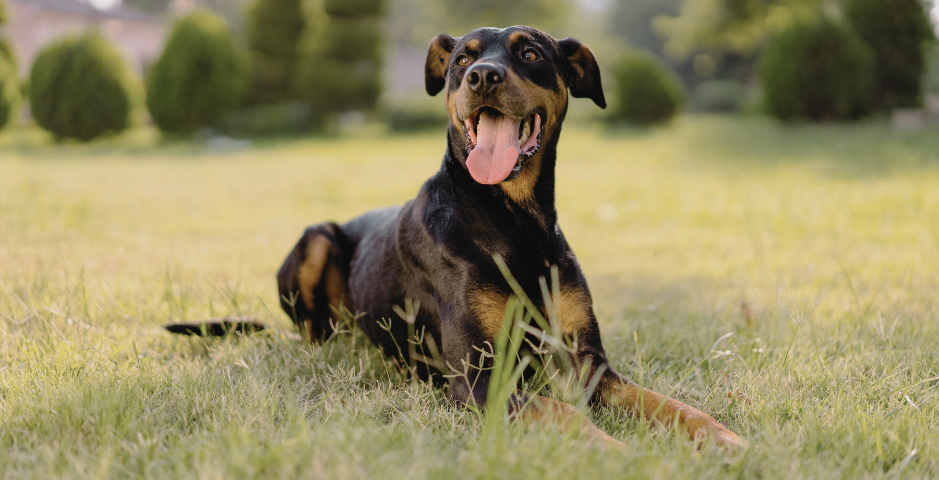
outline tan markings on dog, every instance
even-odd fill
[[[591,320],[592,303],[588,294],[584,291],[579,289],[567,288],[562,287],[559,308],[559,318],[563,330],[565,334],[572,334],[581,331],[590,326]]]
[[[456,128],[459,133],[460,138],[465,137],[466,133],[463,122],[459,120],[458,109],[457,111],[458,105],[463,97],[464,97],[462,88],[457,89],[456,91],[451,93],[449,89],[449,78],[447,78],[444,90],[446,93],[446,97],[447,111],[452,125]]]
[[[477,317],[479,322],[479,325],[486,336],[486,340],[490,341],[495,339],[501,331],[508,300],[508,296],[495,290],[485,287],[477,287],[470,290],[468,299],[470,308]]]
[[[544,108],[546,115],[542,127],[544,131],[542,138],[542,143],[556,135],[559,120],[566,106],[567,98],[566,89],[560,88],[558,93],[547,90],[535,84],[516,75],[508,75],[507,82],[508,88],[517,92],[512,98],[511,104],[521,104],[512,110],[519,112],[530,112],[539,107]],[[540,175],[542,153],[540,152],[532,157],[520,176],[514,180],[500,184],[505,194],[518,204],[524,205],[533,201],[534,188]],[[558,85],[563,85],[561,77],[557,76]]]
[[[458,138],[462,138],[466,136],[466,130],[464,124],[459,120],[455,110],[449,110],[449,116],[452,124],[456,129],[458,133]]]
[[[298,270],[298,279],[301,296],[307,307],[311,310],[315,309],[313,291],[319,283],[322,277],[323,272],[330,255],[334,250],[332,245],[327,238],[321,236],[315,238],[308,243],[306,250],[306,257],[304,261],[300,266]]]
[[[335,261],[330,261],[326,269],[325,276],[326,284],[325,286],[330,305],[336,308],[345,307],[351,310],[351,304],[348,303],[349,296],[346,287],[346,280],[339,267]]]
[[[486,106],[495,108],[505,114],[518,119],[526,118],[538,107],[544,108],[547,114],[544,120],[545,136],[546,140],[552,132],[558,128],[558,121],[567,104],[567,91],[561,77],[557,76],[557,91],[546,89],[521,77],[510,69],[507,73],[498,102],[484,101],[475,95],[464,92],[470,88],[465,83],[461,83],[448,99],[447,104],[449,110],[459,118],[468,118],[476,109]]]
[[[445,76],[450,56],[450,51],[449,51],[441,45],[439,38],[434,38],[431,43],[428,53],[428,65],[435,76],[442,78]]]
[[[517,43],[522,40],[526,40],[531,38],[525,32],[517,31],[509,35],[508,42],[507,46],[511,47],[513,44]]]
[[[479,39],[470,39],[466,44],[466,49],[469,50],[474,53],[478,53],[479,51],[480,43]]]
[[[686,433],[691,440],[711,437],[720,445],[731,448],[743,446],[746,442],[708,415],[690,406],[661,394],[644,388],[623,378],[604,376],[599,385],[600,397],[603,404],[624,409],[634,417],[647,421],[652,420],[668,429],[677,422],[677,427]]]
[[[529,163],[518,177],[508,182],[502,182],[500,185],[504,193],[517,203],[523,205],[534,202],[534,188],[540,175],[541,165],[541,155],[537,154],[528,161]]]
[[[584,69],[581,65],[591,61],[591,59],[588,55],[584,47],[582,47],[566,58],[569,60],[569,65],[573,66],[578,77],[583,77],[585,73]]]

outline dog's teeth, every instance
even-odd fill
[[[519,142],[520,147],[527,141],[530,135],[531,128],[528,120],[525,120],[523,124],[522,131]]]

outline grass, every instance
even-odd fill
[[[346,220],[365,210],[406,201],[438,166],[444,147],[441,134],[260,142],[250,145],[159,144],[149,131],[88,145],[49,145],[38,133],[6,132],[0,139],[0,431],[0,476],[7,478],[215,478],[270,477],[351,478],[923,478],[939,476],[939,304],[939,130],[896,133],[881,125],[782,127],[764,120],[686,116],[670,128],[636,131],[567,128],[564,133],[557,183],[561,224],[589,279],[608,352],[615,367],[643,384],[705,410],[751,441],[751,448],[735,455],[695,446],[610,410],[590,412],[600,426],[630,446],[626,453],[595,450],[564,434],[509,426],[489,433],[478,414],[449,406],[442,391],[406,379],[354,330],[318,347],[290,340],[291,326],[277,305],[273,274],[306,225],[328,219]],[[230,314],[252,314],[277,327],[265,335],[221,340],[169,337],[159,324]]]

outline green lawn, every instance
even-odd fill
[[[1,477],[314,478],[927,478],[939,474],[939,129],[897,133],[883,125],[786,127],[754,118],[685,117],[671,127],[647,131],[568,127],[562,139],[557,184],[561,225],[580,259],[593,291],[610,361],[638,381],[708,412],[752,442],[744,453],[698,450],[689,442],[611,411],[590,412],[600,426],[629,445],[628,452],[603,452],[557,432],[512,426],[486,433],[477,414],[448,406],[443,392],[405,378],[355,331],[313,348],[291,339],[291,325],[278,306],[273,274],[306,225],[329,219],[346,220],[365,210],[406,201],[437,168],[445,146],[442,133],[392,137],[375,132],[332,139],[257,142],[253,146],[162,144],[147,130],[89,145],[50,146],[37,132],[6,132],[0,138],[0,466]],[[209,340],[171,337],[158,327],[164,322],[248,313],[276,326],[275,331],[245,339]]]

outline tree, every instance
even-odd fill
[[[354,110],[370,110],[374,108],[381,92],[382,29],[380,21],[384,6],[384,0],[325,0],[324,7],[326,15],[324,29],[308,29],[304,38],[303,60],[299,64],[297,80],[298,90],[314,109],[314,114],[320,117],[326,114]]]
[[[805,20],[792,24],[772,40],[761,57],[759,74],[763,85],[766,104],[770,113],[783,120],[792,120],[802,118],[813,120],[851,120],[859,118],[871,110],[874,73],[873,52],[849,25],[823,17],[813,21]]]
[[[153,119],[160,129],[169,133],[190,134],[203,127],[214,126],[233,108],[240,105],[247,85],[247,70],[242,51],[238,49],[225,22],[219,17],[206,11],[197,11],[176,22],[163,53],[153,67],[147,82],[147,105]]]
[[[664,39],[653,29],[652,20],[658,17],[679,15],[683,0],[623,0],[614,2],[607,16],[612,34],[627,39],[632,47],[648,50],[659,56],[663,56]]]
[[[132,107],[133,78],[122,58],[108,42],[95,33],[81,36],[70,37],[54,42],[42,50],[33,63],[30,74],[29,96],[31,112],[39,125],[59,138],[72,138],[87,141],[107,133],[120,132],[129,126]]]
[[[918,0],[846,0],[844,7],[845,14],[857,33],[873,49],[876,68],[874,96],[879,107],[885,109],[917,106],[920,102],[921,88],[925,66],[925,41],[935,38],[924,9]]]
[[[18,63],[12,46],[8,39],[0,37],[0,59],[4,59],[13,66],[15,71]],[[0,26],[5,25],[9,19],[7,12],[7,8],[5,0],[0,0]]]
[[[685,99],[684,86],[671,68],[661,60],[647,52],[636,51],[628,54],[622,58],[614,65],[612,73],[616,81],[615,89],[616,95],[611,114],[613,118],[635,124],[646,125],[666,122],[675,116]]]
[[[0,58],[0,130],[15,120],[21,103],[20,84],[17,72],[15,66],[10,62],[4,58]]]
[[[293,79],[296,69],[298,41],[305,27],[302,0],[254,0],[248,11],[248,43],[251,54],[252,84],[251,101],[255,103],[277,103],[295,98],[293,84]]]
[[[827,0],[684,0],[679,16],[660,16],[654,19],[654,28],[667,39],[665,47],[666,53],[677,58],[685,57],[699,50],[729,51],[750,56],[763,45],[768,38],[784,29],[794,21],[807,15],[813,16],[825,5]]]

